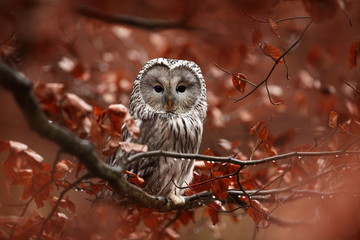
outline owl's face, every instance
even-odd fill
[[[140,93],[145,103],[152,108],[155,112],[164,113],[180,114],[188,112],[194,105],[201,94],[201,84],[195,73],[188,68],[183,66],[179,66],[174,68],[170,68],[167,66],[159,64],[160,65],[155,65],[144,74],[140,83]]]

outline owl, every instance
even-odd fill
[[[197,153],[201,143],[203,128],[203,122],[206,116],[207,109],[205,80],[198,65],[190,61],[160,58],[156,58],[146,63],[139,73],[134,83],[129,104],[129,111],[140,129],[140,136],[136,139],[131,136],[124,126],[122,136],[125,141],[148,145],[148,151],[161,150],[182,153]],[[192,179],[194,160],[186,159],[178,159],[161,156],[142,158],[130,164],[129,170],[144,179],[143,190],[150,194],[158,196],[166,196],[175,204],[183,203],[184,199],[181,195]],[[112,164],[116,165],[127,159],[132,153],[125,153],[120,150],[113,155]]]

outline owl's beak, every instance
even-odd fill
[[[173,106],[173,102],[170,98],[169,100],[168,98],[167,103],[168,110],[172,110]]]

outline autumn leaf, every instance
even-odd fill
[[[349,52],[349,61],[348,59],[349,67],[351,68],[355,67],[357,64],[357,58],[360,54],[360,41],[357,41],[352,43]]]
[[[157,214],[153,211],[155,210],[149,209],[142,209],[141,214],[142,212],[142,219],[145,225],[151,229],[155,229],[157,228],[159,224],[159,220]]]
[[[247,82],[246,83],[247,78],[244,74],[240,73],[237,73],[232,76],[232,81],[233,85],[239,92],[244,93],[245,91],[245,89]]]
[[[257,122],[254,126],[250,128],[249,135],[252,136],[256,134],[257,136],[259,129],[264,122],[264,120],[261,120]]]
[[[68,174],[69,173],[71,172],[73,168],[73,164],[70,160],[64,159],[65,160],[61,160],[56,164],[55,169],[54,177],[56,180],[60,180],[65,178]]]
[[[257,200],[250,200],[250,206],[247,210],[247,214],[254,220],[257,225],[262,221],[268,219],[269,210],[265,207]]]
[[[74,203],[70,200],[69,199],[68,195],[66,199],[61,199],[58,206],[64,209],[69,210],[70,210],[72,214],[75,214],[76,210],[76,207]],[[55,205],[59,200],[59,198],[54,196],[53,197],[49,199],[49,201],[50,205],[54,207]]]
[[[276,36],[280,38],[280,36],[277,23],[273,20],[269,18],[267,20],[269,24],[271,30]]]
[[[130,176],[128,179],[128,181],[134,184],[139,187],[141,187],[144,182],[144,179],[140,177],[136,174],[127,170],[124,170],[124,174],[126,174]]]
[[[212,202],[210,203],[209,203],[207,208],[207,212],[209,215],[213,225],[216,225],[218,223],[219,219],[219,211],[221,210],[221,206],[219,202]]]
[[[283,58],[282,58],[279,60],[278,60],[282,55],[279,49],[278,49],[272,45],[265,43],[264,43],[260,46],[264,53],[266,55],[270,57],[275,61],[278,61],[278,63],[283,63]]]
[[[337,125],[338,116],[339,116],[337,112],[333,111],[331,111],[329,115],[329,125],[331,128],[335,128]]]
[[[223,178],[223,174],[221,172],[217,171],[212,171],[212,175],[214,178],[214,179],[211,184],[211,190],[214,194],[217,197],[222,200],[225,200],[228,194],[228,191],[227,191],[231,183],[231,182],[229,178]]]

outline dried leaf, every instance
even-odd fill
[[[61,160],[56,164],[55,169],[54,177],[56,180],[60,180],[65,178],[68,174],[69,173],[73,170],[73,164],[70,160],[64,159],[65,160]]]
[[[209,215],[213,225],[215,225],[217,224],[219,220],[219,215],[218,217],[219,212],[221,209],[221,205],[219,203],[215,202],[212,202],[208,204],[208,206],[207,211]]]
[[[167,227],[165,230],[166,235],[168,238],[172,240],[172,239],[176,239],[180,238],[179,232],[178,234],[174,229]]]
[[[337,125],[338,116],[339,116],[337,112],[333,111],[331,111],[329,115],[329,125],[331,128],[335,128]]]
[[[128,179],[129,181],[130,182],[134,184],[139,187],[141,187],[143,184],[144,183],[144,179],[140,177],[136,174],[127,170],[124,170],[124,174],[126,174],[130,176]]]
[[[257,136],[259,129],[264,122],[264,120],[262,120],[258,121],[251,129],[250,128],[249,135],[252,136],[256,134]]]
[[[273,20],[269,18],[267,19],[271,30],[276,36],[280,38],[280,36],[277,23]]]
[[[228,191],[227,191],[231,183],[230,179],[228,178],[220,178],[224,176],[223,175],[221,172],[217,171],[213,171],[212,174],[212,175],[215,179],[212,181],[211,186],[211,190],[214,194],[217,197],[222,200],[225,200],[228,194]],[[216,179],[219,178],[221,179]]]
[[[244,93],[245,91],[245,89],[247,82],[246,83],[247,78],[244,74],[240,73],[237,73],[232,76],[232,81],[233,85],[239,92]]]
[[[273,46],[269,44],[265,43],[264,42],[261,46],[262,50],[263,50],[264,54],[270,57],[275,61],[277,61],[282,55],[280,51],[280,50]],[[283,63],[283,58],[279,60],[278,63]]]
[[[254,220],[257,225],[262,221],[265,220],[267,220],[269,212],[270,211],[259,202],[260,201],[254,200],[250,200],[250,205],[252,206],[248,208],[247,211],[248,215]]]
[[[348,63],[349,61],[349,67],[352,68],[356,66],[357,64],[357,57],[360,56],[360,41],[355,41],[357,42],[353,42],[350,48],[349,53],[349,58]]]
[[[83,112],[90,113],[93,111],[93,107],[85,102],[85,101],[78,96],[74,94],[70,93],[66,93],[68,94],[65,94],[65,98],[66,98],[70,106],[74,107],[74,108]]]

